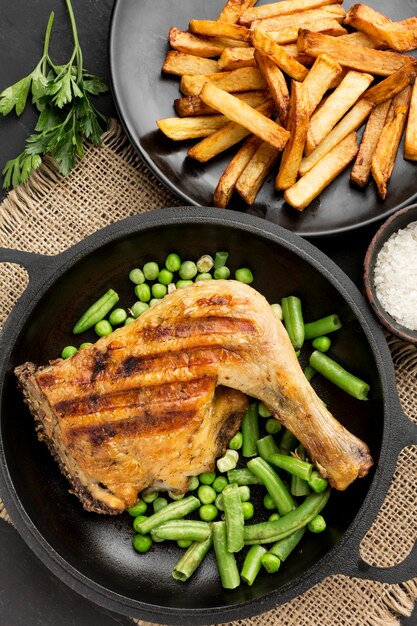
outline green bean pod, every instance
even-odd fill
[[[320,351],[315,350],[310,357],[310,365],[316,369],[321,374],[330,381],[350,395],[359,400],[368,400],[367,395],[370,388],[368,384],[347,371],[335,361]]]
[[[339,317],[335,314],[334,314],[306,324],[304,326],[305,340],[309,340],[321,336],[326,335],[339,329],[342,327]]]
[[[292,475],[297,476],[302,479],[307,481],[310,480],[313,471],[313,467],[311,464],[291,456],[279,454],[273,454],[269,456],[268,461],[272,464],[284,470]]]
[[[226,522],[213,522],[212,524],[213,544],[218,568],[223,588],[228,589],[234,589],[238,587],[240,583],[240,577],[234,554],[228,551],[227,547]]]
[[[136,529],[140,533],[145,534],[165,522],[170,520],[179,519],[190,513],[200,507],[200,500],[192,495],[181,500],[172,502],[161,509],[139,524]]]
[[[268,435],[257,441],[257,447],[259,456],[268,462],[270,455],[279,453],[279,449],[272,435]]]
[[[286,559],[299,543],[304,535],[306,531],[306,525],[295,532],[291,535],[277,542],[270,548],[269,553],[270,553],[278,557],[281,561],[285,561]]]
[[[250,587],[252,585],[261,568],[262,564],[262,558],[268,551],[260,545],[253,545],[249,550],[246,556],[241,572],[241,579],[247,583]]]
[[[327,489],[326,491],[319,494],[313,493],[308,496],[298,507],[279,519],[279,520],[250,525],[244,527],[244,540],[246,545],[274,543],[288,537],[298,530],[305,527],[325,506],[330,496],[331,490]]]
[[[73,329],[73,334],[80,334],[91,328],[103,319],[111,310],[119,300],[118,294],[112,289],[110,289],[93,304],[89,307],[76,324]]]
[[[240,486],[253,485],[259,485],[263,484],[261,480],[247,468],[243,468],[239,469],[235,469],[228,471],[227,475],[229,483],[235,483]]]
[[[295,350],[296,351],[300,350],[303,345],[305,337],[305,331],[302,311],[301,302],[299,298],[295,296],[288,296],[290,297],[283,298],[281,302],[284,324],[289,336],[291,342]]]
[[[191,545],[179,560],[172,571],[172,575],[174,579],[183,582],[189,579],[199,566],[210,549],[213,542],[211,532],[209,536],[206,540],[199,542],[193,542]]]
[[[251,404],[246,411],[242,421],[241,430],[243,438],[243,442],[241,450],[244,457],[253,457],[257,455],[257,441],[259,438],[259,430],[257,406],[256,404]]]
[[[209,537],[211,533],[208,522],[182,519],[168,521],[158,526],[151,531],[151,535],[153,539],[155,538],[161,540],[181,540],[204,541]]]
[[[244,546],[243,532],[244,526],[244,518],[241,503],[241,499],[239,491],[239,487],[235,484],[230,484],[222,492],[221,496],[223,503],[226,524],[227,546],[229,552],[239,552]]]
[[[295,502],[279,476],[274,471],[266,461],[259,457],[258,457],[248,462],[249,469],[261,479],[273,501],[280,515],[285,515],[295,508]]]

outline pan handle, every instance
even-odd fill
[[[45,277],[45,270],[51,265],[52,259],[55,257],[46,255],[14,249],[9,249],[4,247],[0,247],[0,263],[5,263],[7,262],[17,264],[25,268],[29,275],[29,280],[40,280]]]

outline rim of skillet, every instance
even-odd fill
[[[6,463],[2,437],[0,437],[0,482],[1,494],[14,525],[26,543],[42,562],[62,581],[86,598],[108,609],[130,616],[141,616],[156,620],[163,618],[167,624],[187,623],[195,625],[246,618],[266,611],[293,598],[330,575],[343,572],[331,565],[334,559],[356,532],[362,532],[361,540],[376,516],[372,503],[377,497],[379,509],[389,485],[379,494],[379,487],[392,476],[392,463],[384,463],[390,443],[395,409],[400,407],[396,391],[394,370],[389,349],[383,334],[365,300],[349,277],[330,259],[312,244],[293,233],[257,217],[232,211],[191,206],[161,209],[116,222],[96,232],[58,255],[44,257],[51,270],[42,286],[31,281],[7,319],[0,337],[0,399],[2,398],[7,365],[21,331],[35,307],[60,276],[82,259],[104,245],[140,231],[144,231],[179,223],[212,224],[241,230],[266,239],[294,253],[321,273],[338,291],[354,313],[361,326],[373,354],[381,383],[383,402],[383,427],[380,458],[367,493],[354,519],[339,541],[303,575],[280,588],[260,598],[252,599],[236,605],[211,608],[189,609],[158,606],[131,599],[108,589],[87,577],[72,566],[48,543],[32,521],[15,491]]]

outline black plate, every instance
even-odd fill
[[[134,146],[161,181],[189,204],[212,206],[213,193],[219,178],[236,149],[232,149],[208,163],[202,164],[186,156],[188,148],[195,142],[174,142],[165,137],[156,127],[155,120],[176,115],[173,106],[174,99],[179,97],[179,77],[161,75],[161,68],[168,48],[167,37],[170,27],[175,26],[186,30],[190,19],[216,19],[225,0],[166,0],[159,2],[152,0],[118,0],[115,4],[111,27],[110,44],[110,57],[113,92],[121,120]],[[363,226],[383,218],[417,198],[416,165],[403,159],[401,147],[399,153],[386,200],[380,200],[373,184],[360,191],[349,184],[350,168],[335,181],[301,214],[287,205],[273,189],[273,176],[269,177],[251,209],[235,194],[229,208],[255,214],[301,235],[311,237],[336,234]],[[396,0],[369,0],[369,4],[397,21],[415,15],[416,7],[414,1]],[[348,9],[355,1],[349,0],[344,5]]]

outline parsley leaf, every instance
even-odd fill
[[[9,87],[0,93],[0,112],[5,116],[7,115],[15,108],[16,113],[19,117],[25,108],[28,95],[32,80],[32,75],[28,75],[13,85]]]

